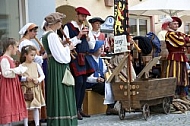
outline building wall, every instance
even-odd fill
[[[113,7],[106,7],[104,3],[104,0],[56,0],[56,8],[57,8],[64,5],[71,6],[75,8],[76,8],[80,6],[84,7],[89,10],[90,14],[91,12],[92,17],[97,16],[98,16],[104,19],[108,16],[111,15],[113,15],[114,11]],[[66,15],[69,16],[73,16],[71,17],[75,18],[75,15]],[[91,17],[87,17],[88,19]]]
[[[55,12],[55,0],[48,0],[48,3],[47,0],[25,0],[27,1],[26,5],[28,2],[28,15],[27,14],[26,18],[28,17],[28,22],[32,22],[36,24],[37,24],[40,28],[44,19],[44,17],[53,12]],[[40,38],[42,34],[43,30],[39,28],[37,37]]]

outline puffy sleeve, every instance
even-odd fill
[[[45,77],[45,76],[41,67],[38,63],[37,65],[37,69],[39,74],[40,75],[38,79],[39,83],[43,81]]]
[[[88,41],[89,47],[90,49],[94,49],[95,43],[96,42],[94,37],[91,31],[89,31],[88,37],[91,39]]]
[[[14,73],[13,69],[10,68],[10,64],[8,60],[5,58],[2,59],[0,65],[1,63],[1,71],[2,69],[1,74],[6,78],[15,78],[16,74]]]
[[[63,30],[63,31],[67,37],[68,38],[70,38],[70,40],[73,44],[75,46],[80,43],[81,43],[81,40],[76,37],[78,36],[76,36],[72,38],[68,37],[71,36],[69,34],[69,30],[67,26],[66,24]],[[63,35],[63,41],[66,41],[66,39]]]
[[[186,35],[181,33],[182,32],[168,32],[166,35],[166,41],[168,41],[173,47],[177,47],[184,46],[186,43],[187,42],[189,41],[186,41],[185,36],[186,38]]]
[[[71,60],[70,54],[70,50],[68,46],[63,46],[57,34],[55,33],[50,33],[48,36],[48,45],[52,55],[55,59],[57,62],[62,63],[69,63]]]

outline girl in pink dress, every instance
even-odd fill
[[[20,67],[15,67],[15,64],[13,58],[10,56],[15,55],[18,49],[18,42],[14,41],[16,40],[12,38],[7,38],[3,40],[3,56],[0,57],[0,72],[1,70],[0,79],[0,124],[3,126],[9,126],[13,125],[10,123],[20,121],[27,117],[27,111],[23,94],[20,84],[19,77],[18,79],[18,74],[21,74],[25,72],[27,68],[26,67],[18,66]]]

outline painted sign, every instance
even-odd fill
[[[126,9],[127,3],[126,5],[126,0],[114,0],[114,16],[115,20],[114,29],[114,33],[115,35],[119,35],[126,34],[126,13],[127,13]]]
[[[113,32],[114,21],[114,17],[112,16],[108,16],[105,20],[105,21],[101,26],[101,30],[112,30]]]
[[[114,36],[114,53],[121,53],[129,51],[128,50],[128,48],[127,47],[129,43],[127,43],[126,36],[127,35],[121,35],[117,36]]]

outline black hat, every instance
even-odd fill
[[[105,22],[104,20],[99,17],[94,17],[94,18],[87,20],[91,23],[97,22],[97,21],[101,23],[101,24]]]

